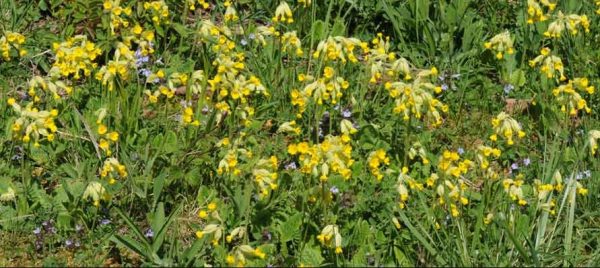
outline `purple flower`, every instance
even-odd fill
[[[65,242],[65,246],[67,247],[71,247],[73,243],[73,241],[69,239],[68,238]]]
[[[41,228],[40,227],[36,227],[38,228],[34,229],[33,233],[36,235],[42,234],[41,233]]]
[[[460,155],[464,154],[465,151],[464,150],[462,147],[459,147],[457,151],[458,154]]]
[[[523,162],[524,166],[529,166],[531,162],[530,158],[526,158],[522,160],[524,161]]]
[[[350,118],[352,116],[352,112],[349,110],[348,109],[344,109],[342,112],[342,117],[346,118]]]
[[[148,69],[142,68],[144,69],[140,69],[139,72],[142,76],[146,77],[146,78],[150,76],[152,72]]]
[[[441,89],[444,91],[448,90],[448,86],[445,82],[443,85],[442,83]]]
[[[513,170],[515,170],[519,169],[519,165],[517,163],[513,163],[511,166],[512,171]]]
[[[503,89],[505,94],[509,94],[514,88],[514,86],[510,84],[506,84]]]
[[[147,238],[152,238],[154,235],[154,233],[150,227],[149,230],[148,228],[144,235]]]
[[[100,222],[101,225],[107,225],[111,223],[110,219],[102,219]]]
[[[330,192],[333,194],[337,194],[339,193],[339,189],[335,186],[333,186],[330,188]]]
[[[287,170],[293,170],[297,169],[297,167],[296,163],[292,161],[293,162],[291,162],[284,166],[286,167],[283,167]]]

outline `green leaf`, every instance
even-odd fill
[[[345,35],[345,28],[346,28],[343,20],[339,18],[336,18],[332,28],[331,31],[330,36],[340,36]]]
[[[177,137],[175,133],[173,131],[169,131],[166,135],[163,142],[164,146],[163,149],[165,153],[171,153],[176,152],[179,148],[177,141]]]
[[[110,238],[110,240],[121,246],[133,251],[141,256],[145,257],[146,259],[150,259],[150,254],[149,256],[146,247],[133,239],[127,236],[115,235]]]
[[[164,186],[165,179],[166,175],[166,173],[161,173],[159,176],[154,179],[153,190],[153,202],[152,207],[155,208],[158,201],[161,193]]]
[[[179,23],[172,23],[172,26],[175,31],[182,37],[180,38],[186,38],[188,35],[189,37],[189,32],[186,26],[183,25]]]
[[[290,217],[284,222],[279,225],[278,229],[280,237],[280,242],[283,243],[290,241],[300,235],[302,220],[302,214],[299,212]]]
[[[154,212],[151,216],[151,227],[153,231],[156,231],[161,230],[165,222],[164,204],[162,202],[160,203],[159,203]]]
[[[397,246],[395,247],[394,248],[394,253],[396,260],[398,266],[405,267],[414,266],[401,249],[400,250]]]
[[[299,259],[301,264],[312,267],[319,266],[324,260],[324,259],[321,254],[321,250],[320,247],[312,245],[312,243],[310,244],[305,246],[301,253],[300,252],[300,257]]]
[[[509,81],[512,85],[520,87],[524,85],[526,82],[525,74],[523,70],[519,69],[516,70],[510,74],[510,81]]]
[[[164,209],[162,203],[159,203],[158,207],[161,214],[158,216],[163,218],[156,220],[157,223],[162,221],[162,226],[159,227],[158,224],[152,226],[158,228],[152,230],[156,232],[155,239],[152,245],[153,253],[156,254],[159,250],[162,245],[165,238],[168,230],[170,226],[173,222],[177,215],[178,215],[181,208],[181,205],[174,210],[172,212],[166,220],[164,220]]]
[[[311,34],[315,41],[316,40],[321,40],[325,38],[326,31],[326,27],[325,22],[324,22],[321,20],[317,20],[312,24],[311,33]]]

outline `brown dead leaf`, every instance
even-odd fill
[[[531,99],[523,99],[507,98],[509,99],[505,99],[505,104],[504,111],[510,114],[518,114],[522,113],[529,108],[530,105],[532,101]]]
[[[143,117],[148,119],[152,119],[156,117],[157,113],[156,111],[148,109],[143,109],[142,114]]]

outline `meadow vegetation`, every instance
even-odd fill
[[[362,0],[172,0],[150,1],[116,0],[0,0],[0,265],[5,266],[388,266],[594,266],[600,264],[600,219],[599,180],[600,98],[595,89],[599,81],[600,1],[584,0]]]

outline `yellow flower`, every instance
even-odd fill
[[[104,124],[100,124],[98,127],[98,134],[103,135],[107,132],[107,128]]]
[[[197,231],[195,234],[198,239],[200,239],[204,236],[204,232],[202,231]]]
[[[112,141],[114,142],[118,141],[119,137],[119,134],[116,132],[112,132],[108,134],[108,138]]]
[[[289,6],[286,2],[287,1],[281,1],[279,5],[276,9],[275,11],[275,15],[272,19],[272,21],[276,23],[278,22],[282,22],[293,23],[294,21],[292,14],[291,8]]]

